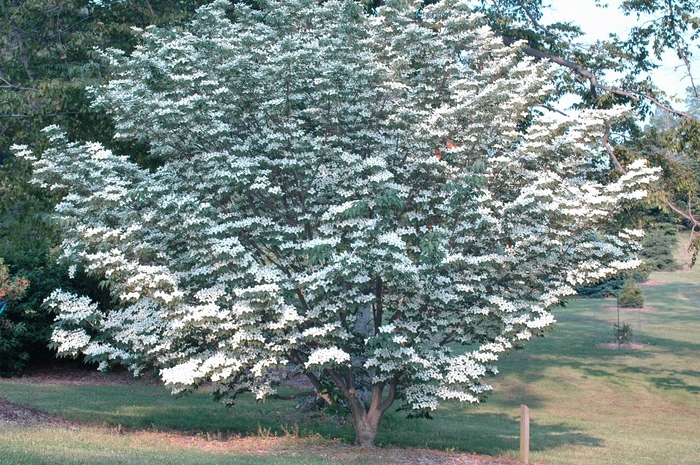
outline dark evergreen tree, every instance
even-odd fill
[[[156,166],[159,161],[148,158],[148,146],[114,141],[112,123],[103,112],[92,109],[85,87],[101,84],[109,78],[110,68],[97,59],[93,48],[115,48],[130,52],[136,43],[131,27],[143,28],[151,24],[176,28],[191,17],[195,9],[206,2],[202,0],[184,0],[180,1],[150,0],[133,2],[74,0],[59,2],[44,0],[0,1],[0,100],[0,255],[14,271],[29,278],[33,283],[22,299],[7,308],[4,321],[14,329],[0,334],[0,375],[14,374],[31,358],[44,358],[51,355],[47,348],[53,317],[40,307],[49,291],[57,287],[87,290],[100,301],[100,292],[95,282],[80,275],[70,281],[65,266],[60,265],[53,251],[62,239],[53,226],[43,221],[62,192],[40,191],[28,183],[32,173],[28,163],[12,156],[10,147],[14,144],[26,144],[38,153],[46,147],[46,140],[41,130],[51,124],[59,125],[75,138],[99,141],[107,146],[130,153],[141,165]],[[9,358],[7,350],[19,355]]]
[[[633,279],[626,279],[618,296],[618,303],[621,308],[642,308],[644,305],[644,297],[640,288]]]

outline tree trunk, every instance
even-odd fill
[[[374,441],[377,434],[379,424],[382,414],[381,412],[376,410],[366,413],[363,408],[363,412],[350,412],[350,420],[354,427],[356,435],[356,440],[357,444],[366,449],[372,449],[376,448]]]
[[[375,384],[372,388],[370,406],[366,405],[356,389],[354,373],[352,368],[342,374],[331,368],[325,368],[324,371],[329,375],[344,397],[351,409],[346,418],[353,424],[356,434],[356,441],[360,446],[370,449],[375,448],[374,442],[380,421],[383,415],[393,403],[396,396],[399,381],[404,371],[397,372],[388,384],[389,391],[387,396],[383,399],[383,392],[387,385],[383,383]],[[320,383],[318,383],[318,392],[320,392]]]

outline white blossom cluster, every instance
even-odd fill
[[[642,197],[656,172],[640,163],[615,182],[605,182],[606,155],[599,148],[604,122],[619,117],[619,111],[583,113],[579,121],[556,121],[532,110],[548,97],[547,67],[523,57],[518,47],[506,47],[461,0],[448,0],[423,8],[418,21],[414,10],[390,2],[369,17],[351,0],[288,0],[266,2],[262,11],[239,4],[227,18],[228,0],[200,8],[197,18],[184,33],[150,28],[140,32],[141,45],[128,57],[117,51],[105,52],[116,78],[93,92],[96,105],[113,115],[119,138],[147,141],[160,166],[152,173],[94,143],[71,143],[54,127],[46,129],[54,145],[33,162],[37,184],[66,192],[54,215],[66,228],[63,252],[69,263],[105,279],[118,305],[107,314],[79,299],[57,294],[48,300],[58,311],[54,341],[61,353],[83,352],[104,363],[119,361],[137,371],[156,366],[176,393],[214,380],[218,394],[228,401],[245,389],[261,397],[274,393],[281,364],[334,381],[338,390],[393,384],[406,406],[420,412],[434,409],[445,398],[475,403],[490,388],[486,382],[500,356],[553,324],[550,308],[574,293],[574,288],[635,267],[636,231],[617,232],[609,217],[619,208]]]

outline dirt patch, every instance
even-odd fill
[[[222,453],[233,451],[240,454],[272,457],[281,455],[296,456],[311,454],[319,458],[346,463],[380,463],[390,465],[407,465],[411,464],[426,465],[518,465],[520,462],[505,458],[488,456],[470,453],[440,451],[422,448],[398,447],[381,447],[374,450],[368,450],[346,444],[316,438],[278,437],[262,438],[258,437],[230,438],[224,441],[202,437],[188,437],[169,435],[168,440],[176,446]]]
[[[638,284],[640,285],[638,286],[645,287],[651,287],[666,284],[665,282],[656,280],[647,280]]]
[[[629,313],[638,312],[643,313],[654,312],[658,311],[653,307],[645,307],[638,308],[626,308],[620,307],[619,309],[620,313]],[[602,307],[601,310],[608,312],[617,312],[618,307],[614,306],[609,306],[607,307]]]
[[[48,424],[58,426],[73,427],[76,423],[63,419],[59,418],[41,410],[22,406],[11,402],[3,398],[0,398],[0,425],[5,424],[17,424],[21,425],[44,424]]]
[[[624,343],[619,345],[615,342],[610,342],[608,343],[599,344],[595,347],[600,349],[617,350],[636,350],[641,349],[647,347],[647,344],[637,343]]]
[[[691,273],[694,271],[690,269],[679,269],[681,270],[676,270],[675,273]]]

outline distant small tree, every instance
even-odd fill
[[[202,9],[186,32],[149,28],[140,33],[141,44],[129,57],[116,51],[105,54],[116,79],[95,91],[96,104],[114,116],[118,137],[143,141],[163,164],[150,172],[94,143],[72,143],[55,127],[46,129],[53,146],[33,162],[37,184],[65,194],[54,215],[65,227],[64,256],[72,265],[102,278],[117,305],[106,313],[88,298],[57,291],[46,302],[58,315],[52,341],[62,355],[84,354],[102,367],[118,361],[137,373],[155,366],[175,393],[186,392],[212,380],[215,395],[228,404],[246,390],[260,399],[277,396],[281,366],[307,376],[316,394],[346,412],[361,445],[371,447],[383,414],[398,399],[413,416],[427,416],[445,399],[476,403],[491,388],[486,382],[500,356],[549,329],[554,319],[549,309],[576,291],[572,288],[638,267],[633,255],[641,231],[617,229],[609,214],[641,198],[656,172],[637,161],[615,182],[607,182],[608,158],[600,149],[603,125],[621,112],[584,112],[579,121],[559,121],[543,115],[538,104],[548,98],[547,67],[522,58],[519,47],[504,46],[462,0],[447,0],[417,11],[401,2],[389,2],[370,17],[352,0],[256,2],[256,8],[220,0]],[[19,147],[18,154],[32,158],[29,150]]]
[[[674,271],[680,268],[672,253],[672,247],[677,244],[676,230],[672,227],[664,229],[658,228],[647,233],[644,238],[642,244],[642,249],[640,253],[640,257],[651,271]]]
[[[633,338],[633,333],[632,326],[627,323],[623,322],[619,324],[614,324],[615,337],[618,344],[628,344],[632,342]]]
[[[641,289],[634,280],[635,279],[628,278],[625,282],[618,296],[618,303],[621,308],[642,308],[644,305],[644,297]]]

